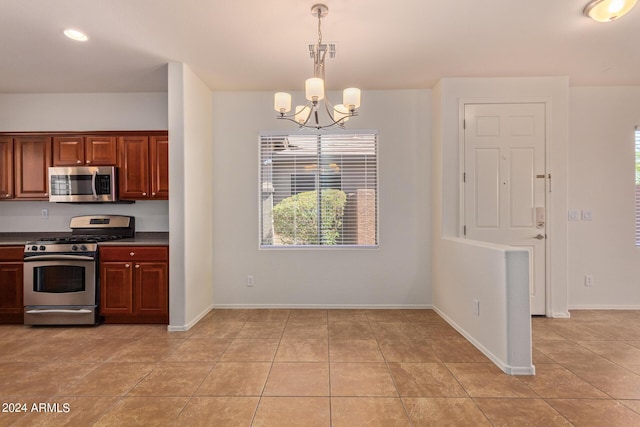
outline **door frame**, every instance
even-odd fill
[[[458,207],[458,238],[465,238],[463,228],[465,221],[465,199],[463,174],[465,170],[465,130],[464,126],[465,106],[471,104],[544,104],[545,108],[545,176],[545,218],[546,222],[545,231],[546,235],[545,244],[545,317],[553,317],[552,309],[553,293],[551,266],[551,244],[554,234],[549,232],[552,228],[551,224],[553,219],[552,214],[551,195],[553,176],[551,168],[551,142],[552,138],[551,125],[551,97],[518,97],[514,98],[459,98],[458,128],[458,166],[459,170],[458,177],[459,182],[458,191],[459,196]]]

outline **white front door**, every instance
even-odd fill
[[[465,104],[464,147],[464,233],[466,238],[483,241],[528,248],[530,252],[531,315],[544,315],[546,306],[545,295],[546,271],[545,267],[546,229],[546,207],[545,203],[547,176],[545,164],[545,103],[515,103],[511,104]]]

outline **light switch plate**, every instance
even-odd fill
[[[582,221],[592,221],[593,217],[593,214],[591,210],[582,210],[581,215]]]
[[[569,210],[568,215],[568,220],[571,221],[579,221],[580,219],[580,211],[571,209],[573,210]]]

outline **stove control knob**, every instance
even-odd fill
[[[31,246],[31,250],[33,251],[37,251],[38,249],[38,247],[34,245],[35,246]]]
[[[43,251],[47,249],[46,248],[44,245],[42,245],[38,248]]]
[[[80,250],[85,251],[87,250],[87,247],[85,245],[81,245],[80,248]]]
[[[73,245],[71,249],[74,251],[78,250],[78,246],[77,245]]]

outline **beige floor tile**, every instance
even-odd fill
[[[556,362],[538,350],[534,349],[532,349],[532,358],[534,366],[536,366],[539,364],[546,364],[550,363],[555,364]]]
[[[146,338],[143,340],[138,340],[131,343],[114,352],[113,356],[107,361],[112,362],[136,362],[153,363],[162,361],[171,355],[183,342],[182,340],[174,340],[150,338]]]
[[[163,363],[156,365],[154,369],[127,394],[127,396],[192,396],[213,367],[213,363],[183,362],[176,362],[172,363]]]
[[[318,324],[311,324],[307,322],[288,322],[284,329],[283,338],[286,339],[328,339],[328,327],[326,323]]]
[[[197,338],[204,337],[224,339],[234,339],[243,327],[246,322],[242,321],[228,321],[222,322],[216,321],[214,316],[214,318],[203,325],[191,336]]]
[[[330,363],[330,376],[331,396],[398,396],[396,389],[389,371],[385,363]]]
[[[486,363],[491,361],[475,347],[463,338],[452,337],[445,340],[440,340],[430,341],[431,348],[436,355],[442,362],[449,363],[464,363],[471,362]]]
[[[28,402],[30,408],[34,403],[38,406],[41,403],[47,403],[51,405],[48,411],[30,411],[11,425],[12,427],[59,426],[87,426],[92,425],[120,399],[119,397],[69,397],[57,398],[37,400],[32,400]],[[0,425],[10,425],[3,420],[0,414]]]
[[[192,397],[173,425],[177,427],[187,426],[192,427],[227,427],[250,426],[259,400],[259,397]]]
[[[121,396],[125,394],[130,390],[143,378],[152,370],[154,366],[147,363],[126,363],[128,362],[114,363],[108,362],[102,364],[92,371],[90,375],[86,375],[75,383],[67,383],[61,390],[59,396]]]
[[[389,367],[400,396],[405,397],[468,397],[468,395],[444,364],[438,363],[389,363]]]
[[[608,398],[608,396],[590,384],[578,377],[566,368],[556,364],[541,364],[536,367],[536,375],[530,376],[518,376],[517,378],[527,385],[542,398]]]
[[[325,362],[289,362],[279,363],[275,362],[272,366],[266,384],[263,395],[266,396],[329,396],[329,364]]]
[[[571,399],[551,399],[546,402],[576,426],[636,426],[640,425],[640,415],[619,402],[614,400]]]
[[[447,363],[446,365],[467,392],[472,397],[478,397],[533,398],[538,397],[527,385],[520,381],[517,377],[504,374],[501,370],[491,363]]]
[[[370,320],[370,325],[373,333],[376,339],[393,339],[416,340],[420,340],[424,338],[411,323],[376,322]]]
[[[329,360],[328,339],[309,339],[283,338],[280,342],[275,358],[275,362],[325,362]]]
[[[433,351],[431,346],[425,339],[409,340],[380,340],[379,338],[378,343],[384,358],[388,362],[412,362],[435,363],[440,362],[440,360]]]
[[[352,309],[337,309],[333,310],[328,310],[328,320],[331,324],[331,322],[339,321],[344,322],[344,321],[353,322],[353,321],[360,322],[368,322],[368,319],[366,315],[366,310]]]
[[[331,427],[353,427],[357,426],[378,427],[407,427],[411,425],[400,399],[398,398],[372,398],[350,397],[331,397]]]
[[[607,363],[608,361],[604,358],[584,347],[574,342],[569,341],[547,340],[539,340],[535,345],[535,349],[539,351],[551,359],[556,363],[564,364],[567,363]]]
[[[631,365],[640,365],[640,349],[622,341],[579,341],[578,344],[599,355],[610,361],[622,366]]]
[[[488,418],[494,426],[542,426],[546,427],[557,426],[572,426],[572,424],[563,416],[541,399],[484,399],[473,399],[478,406]]]
[[[206,321],[221,322],[245,322],[251,317],[253,310],[247,309],[214,309],[210,318]]]
[[[168,362],[174,361],[177,362],[213,362],[218,361],[231,342],[231,340],[217,339],[191,339],[187,340],[183,343],[168,356],[163,361]]]
[[[252,427],[297,427],[303,425],[306,427],[328,427],[331,425],[330,414],[330,399],[327,397],[263,397],[260,401]]]
[[[113,338],[99,339],[85,340],[83,345],[75,349],[76,350],[65,357],[65,361],[70,362],[86,363],[101,362],[105,362],[112,358],[115,354],[124,350],[137,341],[135,338],[120,339]]]
[[[473,427],[491,426],[491,424],[482,412],[470,398],[403,398],[404,405],[411,421],[414,427],[441,426],[453,426],[460,427],[464,426]]]
[[[11,375],[3,378],[3,384],[0,388],[0,395],[15,396],[51,396],[59,393],[69,384],[73,384],[89,374],[101,365],[93,363],[88,364],[68,363],[45,363],[31,364],[24,370],[16,372],[17,376]],[[11,377],[12,381],[5,381]]]
[[[279,339],[243,339],[237,338],[227,348],[222,356],[221,355],[220,361],[253,361],[257,362],[273,360],[278,347]]]
[[[100,418],[94,426],[98,427],[105,426],[165,426],[173,422],[178,416],[187,403],[189,399],[185,397],[125,397],[112,406],[110,410]]]
[[[283,331],[286,323],[281,322],[274,322],[266,321],[262,322],[252,321],[247,321],[236,337],[238,338],[252,338],[257,339],[274,338],[278,339],[282,337]]]
[[[460,339],[464,339],[461,334],[452,327],[445,323],[440,323],[429,322],[425,323],[414,323],[413,325],[420,335],[430,340],[441,340]]]
[[[298,324],[313,324],[320,325],[328,323],[328,310],[304,309],[298,310],[291,310],[290,315],[287,321],[287,324],[297,323]]]
[[[573,373],[585,381],[591,384],[608,395],[615,399],[640,399],[640,375],[609,362],[608,363],[586,364],[567,364],[563,365]]]
[[[337,321],[333,322],[329,321],[329,339],[373,339],[374,337],[368,321],[363,322],[359,321]]]
[[[400,310],[404,315],[406,319],[413,323],[438,322],[443,322],[443,320],[434,310],[430,309],[404,309]]]
[[[286,322],[290,316],[291,310],[285,309],[258,309],[252,310],[248,321],[253,322],[273,322],[277,321],[282,322]]]
[[[269,371],[271,367],[271,363],[265,362],[218,362],[204,380],[196,392],[196,396],[261,396]]]
[[[332,362],[383,362],[384,359],[375,339],[331,339],[329,342],[329,357]]]
[[[403,311],[394,309],[375,309],[371,310],[366,310],[365,312],[367,319],[371,322],[380,322],[403,323],[408,323],[409,321],[404,315]]]

